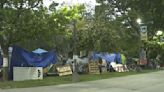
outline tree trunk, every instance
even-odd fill
[[[74,20],[73,21],[73,55],[77,55],[77,31],[76,22],[78,21]]]
[[[8,46],[2,46],[3,54],[3,81],[7,81],[8,79],[8,71],[9,61],[8,57],[9,59]]]

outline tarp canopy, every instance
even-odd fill
[[[115,59],[116,55],[112,53],[113,54],[107,54],[109,53],[105,54],[103,59],[104,59],[108,62],[115,62]]]
[[[118,53],[114,55],[116,55],[116,59],[115,57],[116,60],[117,65],[118,64],[122,64],[122,60],[121,55],[122,54]]]
[[[119,53],[110,53],[112,54],[106,53],[96,53],[98,52],[92,54],[92,59],[94,60],[98,60],[99,58],[104,59],[109,63],[114,62],[119,63],[117,64],[122,64],[121,54]]]
[[[46,67],[52,64],[55,64],[57,61],[57,53],[55,51],[51,51],[42,53],[37,54],[39,53],[30,52],[20,47],[16,46],[13,47],[13,48],[11,60],[10,67],[10,76],[11,80],[13,77],[12,78],[13,74],[13,67]]]
[[[42,53],[49,52],[43,49],[39,48],[33,51],[32,52],[40,54]]]

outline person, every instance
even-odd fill
[[[41,75],[41,72],[38,68],[38,79]]]
[[[99,57],[98,65],[99,69],[99,72],[101,75],[102,71],[102,59]]]

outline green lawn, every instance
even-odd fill
[[[15,81],[0,82],[0,88],[4,89],[11,88],[22,88],[31,87],[42,86],[55,85],[64,84],[73,83],[72,80],[72,76],[70,75],[68,76],[61,76],[63,77],[56,76],[46,77],[42,80],[35,80],[25,81],[13,82]],[[80,82],[86,81],[90,81],[104,79],[116,77],[126,76],[129,75],[140,74],[144,73],[153,72],[157,70],[145,70],[141,72],[127,72],[123,73],[113,72],[104,73],[100,75],[98,74],[86,74],[80,75]]]

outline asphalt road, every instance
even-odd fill
[[[71,84],[67,84],[54,86],[47,86],[31,88],[27,88],[11,89],[3,89],[5,90],[0,89],[0,92],[164,92],[164,71],[160,71],[158,72],[148,73],[146,74],[132,75],[124,77],[115,78],[109,79],[100,80],[96,81],[84,82]]]

